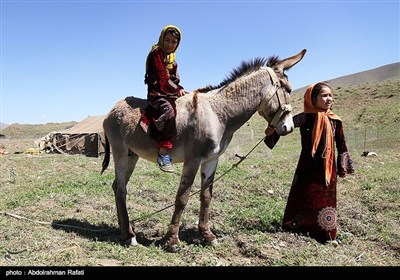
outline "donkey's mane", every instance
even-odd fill
[[[281,62],[281,61],[278,56],[272,56],[270,57],[269,58],[267,63],[267,67],[272,67],[280,62]]]
[[[267,59],[260,57],[255,58],[249,61],[243,61],[237,68],[233,69],[227,77],[218,85],[209,85],[198,89],[194,91],[198,92],[202,92],[202,93],[221,88],[229,84],[234,82],[238,79],[258,70],[262,67],[266,65],[270,67],[279,62],[279,58],[277,56],[273,56]]]

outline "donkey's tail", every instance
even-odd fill
[[[110,144],[106,135],[105,136],[105,153],[104,158],[102,163],[102,167],[101,174],[102,176],[103,173],[107,168],[109,164],[110,160]]]

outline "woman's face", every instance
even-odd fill
[[[325,111],[326,111],[331,108],[333,101],[333,97],[331,89],[328,87],[323,87],[316,98],[314,106],[318,109]]]
[[[175,51],[178,44],[178,40],[176,37],[169,33],[167,33],[164,37],[163,45],[164,49],[168,54],[173,52]]]

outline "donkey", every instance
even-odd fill
[[[188,202],[189,195],[196,175],[200,167],[201,173],[200,210],[198,228],[204,244],[214,246],[218,244],[217,239],[210,229],[209,221],[213,182],[219,158],[226,150],[235,132],[251,118],[257,111],[279,135],[283,136],[292,132],[294,128],[289,100],[292,87],[284,71],[289,69],[300,61],[306,53],[305,49],[299,53],[286,59],[280,60],[278,56],[273,56],[268,59],[258,58],[248,62],[244,62],[230,73],[218,86],[208,86],[194,91],[176,100],[177,115],[176,119],[177,135],[174,140],[173,149],[169,152],[175,163],[183,162],[182,173],[174,204],[174,212],[165,237],[165,249],[174,253],[178,250],[179,238],[179,227],[182,214]],[[156,163],[158,150],[156,141],[149,137],[140,124],[141,115],[147,104],[146,100],[133,97],[128,97],[116,103],[104,120],[103,125],[106,141],[105,153],[101,173],[105,171],[109,164],[110,158],[110,144],[115,165],[115,176],[112,186],[115,197],[119,225],[122,233],[122,240],[128,245],[137,245],[134,229],[129,220],[126,202],[127,190],[126,186],[140,157]]]

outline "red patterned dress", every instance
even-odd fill
[[[142,127],[144,126],[149,127],[151,137],[159,141],[158,145],[159,147],[172,148],[172,140],[176,135],[176,128],[175,119],[176,115],[175,100],[179,97],[178,92],[183,88],[180,84],[180,79],[177,68],[178,67],[176,61],[173,65],[172,69],[167,71],[164,59],[165,54],[161,48],[156,48],[150,52],[147,59],[147,70],[145,80],[145,82],[148,86],[148,93],[147,98],[149,102],[150,106],[148,106],[142,116],[141,123]],[[146,131],[148,129],[144,127]]]
[[[333,162],[330,183],[326,185],[323,154],[324,148],[324,141],[321,140],[313,158],[311,154],[312,144],[312,139],[311,135],[316,117],[316,114],[303,112],[293,117],[295,127],[300,127],[302,149],[294,176],[285,211],[282,224],[283,230],[301,233],[311,237],[322,243],[327,241],[336,239],[337,229],[337,211],[336,213],[337,201],[336,191],[337,185],[337,176],[343,177],[347,174],[353,173],[354,171],[351,159],[346,145],[343,127],[341,120],[330,119],[333,131],[333,135],[337,153],[337,159],[334,151],[333,156]],[[271,149],[279,138],[275,133],[266,138],[265,142]]]

